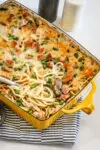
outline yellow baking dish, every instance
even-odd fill
[[[87,86],[84,87],[81,92],[77,93],[79,94],[74,96],[66,103],[66,105],[57,112],[54,114],[48,119],[41,121],[43,120],[40,120],[29,114],[21,108],[19,107],[14,103],[5,97],[3,96],[5,95],[0,94],[0,100],[10,107],[14,112],[23,118],[27,121],[32,125],[38,129],[41,130],[47,128],[53,123],[60,117],[64,114],[71,114],[76,112],[80,110],[81,110],[88,114],[91,114],[94,109],[93,100],[93,96],[96,90],[96,85],[94,81],[92,80],[93,81],[89,81]],[[86,93],[88,88],[89,88],[91,84],[92,86],[92,88],[89,94],[85,98],[85,99],[81,101],[83,102],[78,102],[79,98],[80,99],[84,92]],[[68,35],[66,35],[82,48],[82,50],[92,57],[93,58],[99,63],[99,61],[84,48],[74,40]],[[11,0],[10,0],[6,3],[11,2],[18,3],[20,5],[19,3]],[[52,24],[48,23],[49,25],[53,26]],[[65,34],[67,34],[63,32],[63,31],[61,32]]]
[[[47,128],[53,123],[60,117],[65,114],[71,114],[76,112],[80,110],[83,110],[85,113],[90,114],[91,114],[94,109],[93,98],[93,96],[96,90],[96,85],[94,81],[92,81],[91,84],[92,84],[92,88],[89,94],[88,95],[82,102],[78,103],[77,102],[79,98],[80,96],[81,98],[82,93],[79,94],[81,95],[78,95],[78,98],[73,99],[61,109],[56,113],[49,118],[49,119],[42,121],[37,119],[33,116],[32,116],[19,107],[14,103],[9,100],[2,95],[0,95],[0,100],[10,107],[13,111],[21,117],[25,119],[27,121],[32,125],[38,129],[41,130]],[[84,90],[87,90],[87,86],[86,88]],[[85,91],[81,91],[83,92]],[[73,109],[72,107],[73,105]]]

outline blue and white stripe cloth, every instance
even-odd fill
[[[75,143],[76,141],[79,130],[80,122],[80,112],[70,115],[64,115],[60,118],[52,125],[49,128],[42,131],[39,131],[33,127],[28,123],[21,118],[19,117],[8,108],[5,105],[4,110],[5,108],[6,119],[2,126],[0,126],[0,138],[12,140],[15,140],[27,143],[32,143],[49,144],[71,144],[71,145]]]

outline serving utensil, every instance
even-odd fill
[[[4,77],[0,77],[0,82],[3,83],[10,85],[18,86],[19,85],[15,82],[8,79]]]

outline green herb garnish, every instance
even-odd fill
[[[34,84],[33,84],[29,87],[32,89],[36,87],[38,85]]]
[[[55,51],[56,51],[60,50],[56,47],[53,47],[54,52]]]
[[[10,26],[16,28],[19,26],[15,25]]]
[[[60,34],[59,33],[56,37],[56,41],[57,40],[60,38]]]
[[[18,19],[22,19],[22,16],[18,16]]]
[[[77,77],[77,73],[72,76],[75,78]]]
[[[36,74],[34,73],[31,77],[31,78],[36,79]]]
[[[34,21],[36,26],[38,27],[39,25],[39,19],[34,17]]]
[[[48,84],[52,84],[52,78],[48,78],[47,84],[48,82]]]
[[[48,52],[48,50],[45,50],[44,54],[47,54]]]
[[[52,104],[51,107],[56,108],[56,104]]]
[[[13,61],[17,63],[17,61],[16,57],[11,58],[13,59]]]
[[[20,90],[15,89],[15,93],[18,94],[20,94]]]
[[[44,69],[47,68],[48,64],[47,64],[49,60],[50,59],[46,58],[42,60],[41,61],[41,62],[43,66]]]
[[[74,55],[77,59],[79,56],[79,54],[78,53],[74,53]]]
[[[33,110],[31,109],[29,109],[28,112],[31,116],[33,112]]]
[[[4,63],[0,62],[0,66],[3,66],[3,64]]]
[[[84,61],[84,57],[81,57],[77,60],[80,62]]]
[[[15,71],[20,70],[18,71],[22,70],[22,67],[20,66],[16,68],[14,68]]]
[[[84,66],[82,64],[80,67],[80,71],[83,71],[84,70]]]
[[[14,74],[12,79],[15,80],[17,79],[17,76],[15,75]]]
[[[61,105],[62,105],[66,102],[64,100],[60,100],[59,103]]]
[[[22,100],[16,100],[17,107],[18,106],[24,106],[22,102]]]
[[[11,34],[8,34],[8,39],[11,40],[19,40],[19,38]]]
[[[53,58],[53,62],[55,65],[58,61],[58,58]]]
[[[45,45],[48,44],[48,41],[46,40],[42,42],[41,45]]]

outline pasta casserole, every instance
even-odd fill
[[[46,21],[42,20],[40,17],[28,10],[18,5],[11,2],[0,7],[0,76],[5,77],[9,79],[18,83],[18,86],[11,85],[7,85],[0,82],[0,93],[2,94],[21,108],[31,115],[32,115],[40,120],[44,120],[47,119],[55,113],[60,109],[68,102],[70,98],[78,93],[96,74],[100,69],[98,63],[85,53],[81,51],[80,47],[77,45],[69,38],[61,32],[57,30],[53,27],[49,25]]]

